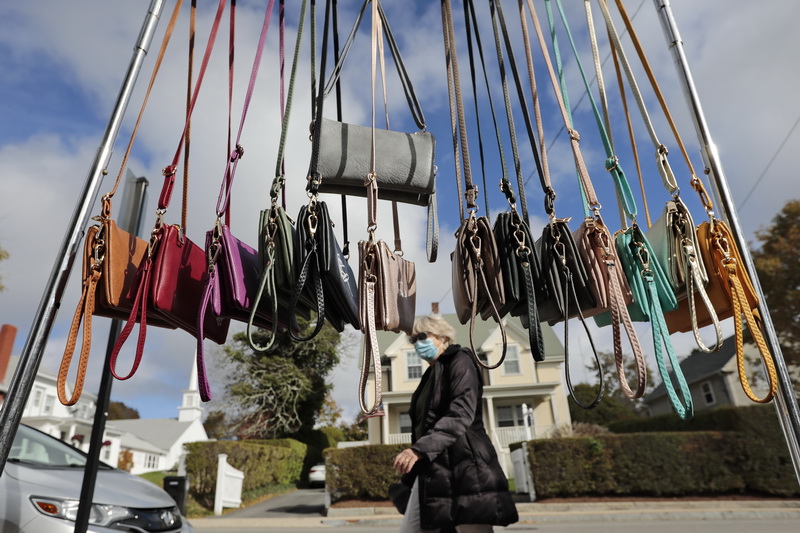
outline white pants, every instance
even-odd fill
[[[400,533],[438,533],[440,529],[422,529],[420,523],[420,513],[419,498],[418,477],[412,487],[406,512],[400,527]],[[486,524],[462,524],[455,527],[457,533],[493,533],[493,526]]]

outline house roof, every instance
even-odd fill
[[[564,355],[564,347],[548,324],[542,323],[541,328],[546,354]],[[473,337],[474,337],[476,349],[493,333],[498,326],[494,320],[483,321],[478,316],[475,321]],[[462,345],[469,346],[469,324],[460,324],[456,314],[441,314],[442,318],[454,328],[456,336],[456,342]],[[377,337],[381,355],[385,353],[398,337],[406,334],[387,331],[377,331]],[[508,316],[503,319],[505,324],[513,326],[526,333],[523,337],[527,341],[527,331],[522,326],[519,317]]]
[[[160,454],[164,455],[168,453],[168,449],[163,449],[130,433],[123,433],[120,439],[120,443],[122,448],[130,449],[140,451]]]
[[[736,344],[731,336],[723,341],[721,349],[715,353],[706,353],[696,349],[685,359],[680,363],[680,367],[688,384],[690,385],[700,380],[719,373],[722,369],[736,353]],[[644,399],[645,403],[661,397],[667,394],[666,388],[662,382],[649,394]]]
[[[112,425],[116,428],[136,436],[164,450],[169,450],[182,434],[183,435],[193,422],[180,422],[176,419],[129,419],[127,420],[115,420],[108,423]]]

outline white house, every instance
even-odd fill
[[[509,316],[504,321],[507,337],[507,354],[504,362],[497,370],[483,370],[484,391],[483,398],[484,424],[507,472],[511,471],[509,444],[534,438],[548,437],[557,426],[572,425],[563,378],[564,347],[549,326],[542,323],[546,360],[538,363],[533,360],[528,339],[528,331],[522,327],[518,319]],[[409,411],[411,398],[427,365],[416,354],[406,335],[389,332],[378,332],[378,340],[382,357],[382,399],[384,416],[370,418],[368,423],[370,444],[411,442],[411,431]],[[490,362],[498,361],[502,347],[502,338],[498,323],[491,321],[476,321],[474,338],[479,355],[487,357]],[[469,325],[460,325],[454,313],[441,316],[456,329],[456,343],[469,346]],[[374,372],[371,372],[367,391],[373,390]],[[526,428],[526,413],[530,418]]]
[[[57,377],[40,369],[37,374],[29,397],[22,414],[22,422],[39,430],[71,444],[84,451],[88,451],[96,403],[97,395],[85,390],[76,404],[68,407],[60,403],[57,398]],[[100,454],[100,460],[116,467],[120,449],[121,431],[107,423],[103,439],[104,445]],[[0,391],[7,392],[9,384],[18,364],[19,356],[10,356],[4,380],[0,375]],[[71,395],[71,390],[67,389],[67,394]]]
[[[193,368],[188,389],[184,390],[182,405],[178,408],[179,418],[115,420],[109,423],[123,432],[121,449],[132,452],[134,465],[130,472],[137,474],[152,471],[170,470],[178,466],[183,454],[183,445],[190,442],[205,441],[209,439],[202,423],[203,410],[197,386],[197,370]]]
[[[185,443],[209,440],[202,423],[203,410],[197,386],[196,368],[193,368],[189,382],[189,388],[183,391],[182,405],[178,407],[178,417],[167,419],[136,419],[107,421],[99,460],[116,467],[122,451],[130,452],[133,457],[132,474],[173,469],[179,464]],[[63,405],[57,400],[57,377],[44,371],[40,368],[22,415],[22,422],[73,445],[88,452],[97,398],[96,394],[84,390],[76,405],[68,407]],[[10,356],[5,376],[0,376],[0,393],[6,394],[20,356]]]

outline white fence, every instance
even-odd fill
[[[243,472],[236,469],[227,463],[227,454],[218,454],[218,461],[217,478],[214,505],[214,514],[218,516],[222,514],[223,507],[240,507],[242,503],[241,496],[244,476]]]

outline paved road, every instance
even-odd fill
[[[631,522],[581,523],[570,522],[565,523],[517,524],[504,528],[495,528],[495,533],[505,532],[512,533],[532,532],[539,533],[603,533],[607,532],[620,533],[677,533],[751,533],[755,532],[774,533],[797,533],[800,528],[800,522],[795,519],[765,519],[763,520],[715,520],[687,521],[679,520],[662,522],[642,521]],[[399,522],[383,525],[377,524],[373,521],[366,521],[356,524],[341,524],[333,523],[321,523],[314,527],[293,526],[282,524],[238,528],[224,527],[195,529],[201,533],[253,533],[257,531],[287,531],[291,533],[318,533],[322,528],[337,533],[397,533],[399,526]]]
[[[616,510],[611,505],[555,507],[539,514],[523,514],[521,522],[504,528],[496,527],[494,532],[577,533],[677,533],[798,533],[800,529],[800,511],[796,502],[787,504],[767,502],[739,502],[701,503],[700,508],[688,502],[677,507],[663,503],[652,505],[629,504]],[[197,533],[252,533],[258,531],[280,531],[294,533],[309,533],[325,529],[338,533],[396,533],[401,519],[396,515],[372,515],[341,517],[324,515],[324,489],[310,489],[295,491],[219,517],[191,521]]]
[[[318,489],[302,489],[274,497],[254,505],[228,513],[222,519],[277,518],[300,517],[324,517],[324,488]]]

